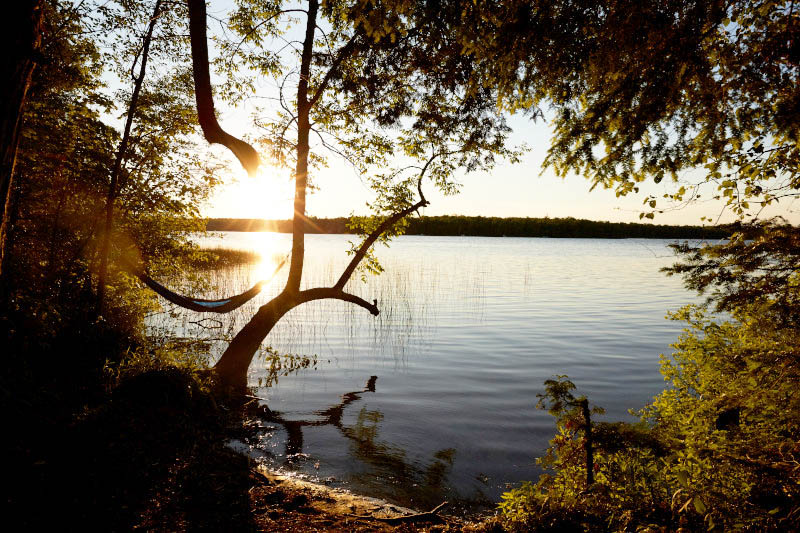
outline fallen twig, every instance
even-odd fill
[[[393,517],[379,517],[371,515],[349,515],[349,516],[360,519],[378,521],[393,525],[395,524],[419,522],[430,521],[442,521],[442,518],[437,513],[449,503],[444,501],[430,511],[408,515],[404,515]]]

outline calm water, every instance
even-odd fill
[[[674,261],[666,241],[406,236],[377,252],[386,271],[380,277],[351,281],[347,289],[369,300],[377,298],[382,311],[377,319],[361,308],[335,301],[309,303],[289,313],[264,342],[280,352],[318,356],[316,365],[279,377],[277,383],[265,388],[266,372],[262,358],[251,365],[250,382],[274,415],[251,442],[255,453],[272,466],[360,492],[423,508],[448,500],[474,507],[495,500],[512,484],[539,476],[535,458],[542,454],[555,429],[552,418],[534,407],[544,379],[566,373],[592,402],[607,409],[606,419],[631,419],[626,410],[640,407],[664,387],[658,364],[659,353],[668,353],[683,325],[663,319],[666,313],[694,299],[676,279],[664,276],[657,269]],[[243,289],[273,270],[275,264],[290,248],[290,235],[263,233],[228,233],[202,239],[202,245],[258,250],[265,259],[259,264],[217,272],[211,277],[218,290],[207,293],[221,296]],[[237,314],[214,323],[190,312],[152,323],[170,332],[210,338],[217,357],[225,343],[216,340],[237,331],[260,305],[282,288],[286,267],[266,290]],[[347,235],[308,235],[305,286],[332,284],[346,263]]]

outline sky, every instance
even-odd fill
[[[429,189],[425,193],[431,205],[422,211],[423,215],[456,215],[511,217],[570,217],[619,222],[638,222],[644,199],[648,194],[660,195],[669,190],[669,185],[644,184],[639,193],[617,198],[613,190],[596,189],[590,192],[590,181],[576,175],[559,178],[549,169],[541,170],[551,136],[550,127],[541,120],[536,123],[525,117],[516,116],[509,118],[513,129],[512,144],[525,143],[530,149],[518,164],[503,162],[490,171],[457,175],[457,181],[463,185],[459,194],[446,197]],[[229,169],[222,177],[224,182],[202,211],[207,217],[284,219],[291,218],[293,187],[289,172],[264,164],[256,177],[250,178],[223,148],[213,147],[215,153],[230,160]],[[330,167],[314,172],[314,179],[319,189],[311,192],[307,204],[308,215],[327,218],[369,213],[365,205],[371,198],[370,190],[350,166],[342,161],[330,160]],[[703,225],[700,217],[707,216],[724,223],[734,220],[734,215],[723,210],[720,202],[695,202],[682,209],[657,214],[654,223]],[[800,203],[786,202],[763,212],[762,216],[779,215],[796,224],[800,222]],[[224,116],[221,122],[232,134],[255,133],[246,117],[234,118],[236,113],[231,111],[227,121]]]
[[[570,217],[619,222],[639,222],[645,197],[651,193],[658,197],[671,190],[671,184],[643,183],[639,193],[618,199],[613,190],[590,189],[591,183],[581,176],[570,175],[563,179],[556,176],[552,170],[541,168],[552,136],[550,127],[543,119],[535,122],[524,116],[511,116],[508,121],[514,131],[510,145],[525,144],[530,148],[518,164],[500,163],[492,171],[457,175],[456,180],[462,184],[460,195],[445,197],[433,191],[431,187],[425,189],[430,206],[421,211],[423,215],[457,215],[511,217]],[[291,218],[293,189],[290,172],[264,164],[256,177],[250,178],[228,152],[219,145],[209,148],[219,158],[231,162],[224,174],[219,176],[224,182],[201,211],[207,217],[284,219]],[[368,213],[366,205],[372,196],[368,187],[347,163],[330,158],[330,167],[313,172],[312,178],[319,189],[310,193],[307,202],[307,213],[312,216],[329,218]],[[656,215],[653,223],[702,225],[704,216],[722,223],[734,220],[733,214],[723,209],[723,203],[703,201],[675,210]],[[259,136],[252,119],[253,109],[244,104],[237,109],[226,109],[218,105],[221,125],[234,136],[254,139]],[[800,203],[786,202],[762,211],[762,217],[779,215],[796,224],[800,223]],[[228,0],[212,2],[210,12],[222,18],[230,7]],[[709,189],[703,196],[712,197],[713,190]]]

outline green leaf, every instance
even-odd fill
[[[696,495],[693,499],[693,504],[696,510],[701,514],[705,514],[706,512],[706,507],[702,500],[697,496]]]

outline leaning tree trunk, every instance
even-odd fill
[[[375,317],[380,313],[376,301],[368,302],[362,298],[344,291],[341,287],[345,283],[341,278],[335,286],[314,288],[296,292],[287,289],[262,307],[234,338],[213,369],[222,387],[242,389],[246,386],[248,368],[262,342],[281,318],[287,313],[301,304],[317,300],[336,299],[357,305],[367,310]],[[362,246],[350,264],[359,263],[368,247]],[[384,223],[387,224],[396,222],[397,214]]]
[[[4,275],[5,250],[9,224],[10,201],[23,106],[31,81],[34,68],[37,63],[42,34],[43,0],[17,0],[6,5],[4,15],[8,21],[5,25],[5,45],[0,62],[0,75],[3,81],[0,89],[0,277]]]
[[[215,366],[215,372],[224,385],[238,388],[246,386],[247,370],[261,343],[281,317],[300,303],[299,291],[301,282],[304,258],[305,215],[308,166],[310,123],[309,117],[311,106],[308,96],[310,73],[318,8],[318,0],[311,0],[308,7],[307,20],[303,49],[301,57],[300,77],[297,90],[298,129],[297,158],[295,173],[295,188],[292,247],[290,267],[285,289],[281,295],[264,305],[242,330],[238,333]]]
[[[215,375],[225,387],[241,390],[247,386],[247,372],[253,357],[258,350],[263,340],[283,316],[297,305],[296,300],[290,293],[284,292],[260,308],[256,314],[242,329],[235,337],[214,368]]]
[[[296,149],[295,188],[291,260],[287,282],[282,292],[262,307],[234,338],[214,367],[214,372],[219,384],[225,388],[244,389],[247,384],[247,371],[262,342],[285,314],[303,303],[326,299],[336,299],[360,306],[375,316],[379,314],[377,301],[369,302],[358,296],[345,292],[344,287],[370,248],[382,234],[402,219],[429,204],[422,195],[421,184],[422,178],[431,161],[437,156],[433,156],[420,172],[418,185],[420,198],[418,202],[387,217],[363,242],[334,286],[300,290],[304,261],[304,251],[306,195],[308,183],[309,135],[311,131],[310,111],[325,91],[331,78],[344,60],[354,52],[356,45],[356,36],[350,39],[337,53],[328,72],[312,91],[309,86],[319,0],[309,0],[307,18],[296,99],[298,135]],[[197,93],[198,117],[208,142],[223,142],[227,137],[214,134],[217,127],[207,72],[208,68],[205,29],[205,12],[203,0],[189,0],[195,88]],[[227,145],[248,169],[249,157],[241,157],[235,146]]]

